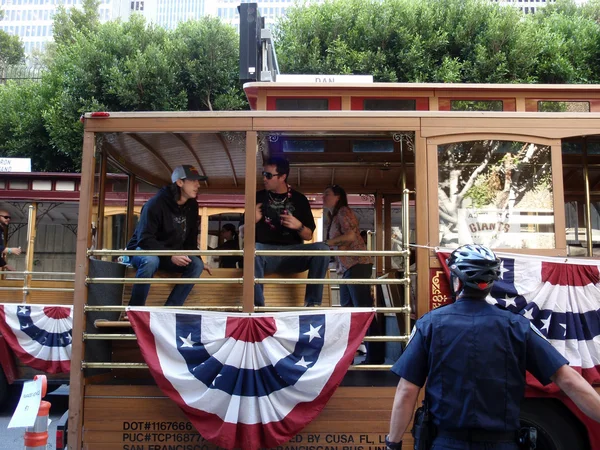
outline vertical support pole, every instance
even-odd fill
[[[375,250],[381,250],[383,247],[383,236],[384,232],[383,227],[383,197],[380,191],[375,194]],[[383,257],[379,256],[376,259],[376,276],[379,277],[383,275]]]
[[[97,232],[97,248],[100,249],[104,248],[104,239],[105,219],[104,215],[105,203],[106,181],[107,161],[107,152],[103,151],[101,155],[101,163],[99,177],[99,198],[98,209]]]
[[[32,277],[31,272],[33,271],[34,255],[36,233],[37,203],[33,202],[28,208],[28,221],[27,240],[28,242],[25,260],[25,269],[26,273],[24,277],[23,303],[27,303],[29,299],[29,289]]]
[[[134,214],[135,210],[135,197],[136,179],[135,175],[131,174],[130,173],[128,181],[128,187],[127,210],[127,218],[126,231],[125,242],[126,244],[133,234],[134,230],[135,216]]]
[[[249,130],[246,134],[246,163],[245,196],[244,248],[243,295],[243,312],[254,312],[254,287],[255,281],[254,262],[255,256],[256,204],[257,153],[258,151],[257,132]]]
[[[74,320],[72,338],[72,352],[70,382],[69,409],[69,419],[68,441],[70,450],[82,450],[83,406],[84,394],[84,374],[82,368],[85,347],[83,337],[85,326],[85,320],[84,307],[87,302],[88,294],[86,282],[89,266],[87,251],[91,244],[91,225],[94,189],[95,154],[95,136],[93,132],[84,131],[83,154],[79,210],[75,277],[74,306],[73,314]]]
[[[409,195],[410,191],[407,189],[403,189],[402,212],[402,246],[404,251],[406,252],[403,257],[404,275],[407,281],[404,285],[404,306],[407,310],[404,314],[405,326],[405,334],[410,334],[410,318],[411,314],[410,307],[410,213],[410,206]]]
[[[383,196],[384,220],[384,250],[392,250],[392,211],[391,213],[392,198],[389,196]],[[384,259],[384,271],[389,272],[392,268],[392,257],[387,255]]]
[[[199,248],[202,250],[206,250],[208,247],[208,242],[209,220],[208,207],[203,207],[201,211],[201,219],[200,240],[200,244]],[[209,258],[208,257],[203,255],[201,258],[206,265]]]
[[[593,256],[593,244],[592,237],[593,239],[591,216],[591,205],[590,182],[589,178],[588,155],[588,140],[585,136],[583,143],[583,173],[584,177],[585,199],[586,228],[587,250],[587,256],[589,257]]]

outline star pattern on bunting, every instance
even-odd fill
[[[504,274],[505,272],[509,272],[509,269],[505,268],[504,265],[504,260],[501,261],[499,272],[500,271],[499,279],[504,279]]]
[[[322,325],[319,325],[319,326],[315,328],[311,323],[310,326],[310,330],[302,334],[309,336],[309,343],[312,342],[313,338],[322,338],[322,337],[319,332],[319,331],[322,327]]]
[[[305,357],[303,355],[299,361],[294,364],[300,366],[301,366],[305,368],[309,368],[307,367],[314,362],[311,361],[307,361],[303,358]]]
[[[532,308],[527,308],[523,314],[524,317],[531,321],[533,320],[533,310]]]
[[[191,338],[191,333],[189,333],[187,337],[184,337],[180,336],[179,339],[181,339],[183,343],[182,343],[181,347],[189,347],[189,348],[193,347],[196,343]]]
[[[566,336],[566,327],[567,327],[566,323],[559,323],[560,326],[563,327],[563,336]]]
[[[541,321],[543,324],[543,325],[540,329],[540,331],[546,331],[546,334],[549,330],[549,328],[551,320],[551,316],[549,316],[549,317],[545,319],[541,319]]]

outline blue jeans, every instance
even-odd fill
[[[290,245],[286,246],[256,243],[256,250],[302,250],[308,253],[303,256],[255,256],[255,278],[262,278],[266,275],[274,273],[287,274],[304,272],[308,270],[308,279],[325,278],[329,263],[329,256],[310,256],[309,252],[312,250],[329,250],[329,246],[322,242],[318,243]],[[323,289],[323,285],[307,284],[306,288],[305,301],[304,306],[316,306],[321,305]],[[254,304],[257,306],[264,306],[263,284],[255,284],[254,289]]]
[[[432,445],[431,450],[518,450],[517,444],[508,442],[499,442],[495,443],[485,442],[470,442],[459,440],[443,437],[436,437]]]
[[[374,304],[371,292],[371,285],[355,284],[339,284],[340,300],[341,307],[373,307]],[[366,342],[367,354],[364,364],[383,364],[385,360],[385,342]],[[372,277],[373,264],[356,264],[344,272],[342,278],[345,279],[364,279]],[[366,336],[379,336],[383,334],[381,326],[376,315],[371,323],[367,331]]]
[[[136,278],[152,278],[159,268],[168,272],[181,273],[183,278],[198,278],[202,273],[204,266],[204,262],[198,257],[194,256],[188,257],[192,260],[187,266],[183,267],[177,266],[171,262],[171,256],[134,256],[131,261],[132,266],[137,269]],[[177,284],[171,292],[164,306],[179,306],[183,305],[187,297],[193,288],[195,284]],[[144,306],[150,289],[150,284],[133,284],[131,298],[129,304],[131,306]]]

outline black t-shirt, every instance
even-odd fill
[[[4,267],[6,265],[6,261],[3,259],[1,255],[5,248],[4,241],[4,230],[0,225],[0,267]]]
[[[228,256],[221,256],[219,262],[219,268],[237,268],[239,263],[239,268],[243,268],[243,257],[239,256],[234,256],[230,255]],[[239,250],[239,239],[232,239],[224,242],[215,249],[217,250]]]
[[[257,204],[262,203],[262,218],[256,225],[256,242],[260,243],[278,245],[289,245],[302,244],[303,240],[299,235],[298,231],[282,226],[281,221],[281,215],[286,214],[292,215],[296,218],[306,227],[314,231],[316,227],[308,199],[302,194],[292,189],[290,198],[287,193],[281,194],[277,194],[263,190],[257,192],[256,201]]]

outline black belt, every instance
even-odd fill
[[[481,429],[473,429],[457,431],[438,430],[435,436],[470,442],[517,442],[518,438],[518,432],[516,431],[509,432],[480,430]]]

